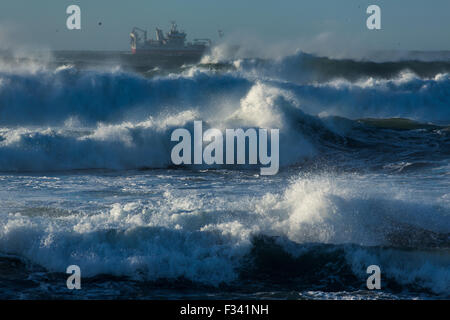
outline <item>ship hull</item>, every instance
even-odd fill
[[[130,34],[131,40],[131,53],[136,59],[141,60],[152,61],[152,63],[160,64],[161,62],[170,64],[174,63],[178,64],[199,62],[204,54],[210,50],[211,42],[209,39],[195,39],[194,42],[190,42],[186,43],[186,33],[182,31],[178,31],[175,23],[172,23],[172,28],[165,36],[161,29],[156,28],[156,40],[150,39],[147,38],[147,31],[136,27],[135,26]]]
[[[146,49],[132,49],[132,54],[137,57],[141,57],[147,59],[158,61],[179,61],[187,63],[192,63],[199,62],[204,54],[208,51],[206,50],[168,50]]]
[[[124,52],[102,51],[60,51],[53,54],[58,65],[72,65],[79,69],[87,69],[105,66],[110,66],[111,62],[117,63],[124,70],[144,73],[155,67],[159,67],[162,69],[179,67],[186,64],[196,64],[201,57],[185,57],[161,55],[136,54],[132,54],[128,51]]]

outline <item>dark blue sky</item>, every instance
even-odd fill
[[[450,0],[422,0],[313,0],[125,0],[0,0],[0,27],[3,34],[7,33],[18,44],[36,44],[56,49],[89,49],[110,50],[117,49],[126,50],[129,46],[129,32],[134,25],[149,29],[152,35],[156,25],[167,31],[170,20],[176,20],[180,27],[186,31],[189,38],[207,37],[217,39],[217,29],[223,29],[228,36],[237,36],[255,38],[262,42],[274,43],[288,41],[303,43],[344,47],[348,46],[372,49],[385,49],[450,50]],[[82,11],[82,31],[68,31],[65,26],[67,16],[65,12],[69,4],[78,4]],[[367,18],[366,9],[371,4],[378,4],[382,10],[382,31],[368,31],[365,22]]]

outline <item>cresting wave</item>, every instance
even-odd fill
[[[117,124],[109,124],[101,123],[93,128],[79,126],[80,121],[71,119],[65,122],[67,127],[41,129],[29,128],[6,128],[0,130],[0,171],[28,171],[86,169],[104,168],[109,169],[165,168],[171,165],[170,156],[173,145],[170,141],[170,134],[175,128],[184,127],[193,132],[193,121],[199,119],[207,119],[208,124],[217,128],[228,127],[283,127],[281,152],[287,155],[291,154],[289,159],[285,158],[284,163],[287,164],[315,153],[314,148],[295,127],[295,121],[311,118],[289,103],[278,107],[277,102],[283,102],[285,98],[276,91],[257,84],[237,106],[236,110],[224,110],[215,112],[205,107],[185,110],[178,113],[173,110],[172,115],[166,115],[167,111],[156,117],[148,116],[147,120],[136,122],[128,121]],[[253,118],[254,112],[264,112],[265,117]],[[291,146],[295,143],[296,151],[292,153]],[[284,109],[290,112],[285,115]],[[306,122],[305,129],[309,126]],[[289,114],[293,117],[288,119]]]
[[[111,169],[162,168],[170,167],[170,132],[177,127],[191,128],[193,120],[201,120],[216,128],[259,127],[280,129],[281,165],[290,165],[319,154],[324,145],[346,143],[348,137],[323,117],[339,116],[353,118],[380,117],[384,118],[401,117],[424,121],[446,122],[450,117],[450,75],[438,74],[432,78],[421,78],[411,73],[401,73],[392,79],[367,78],[354,81],[339,79],[322,82],[291,83],[283,79],[286,67],[295,56],[273,63],[268,69],[239,66],[236,70],[224,72],[207,71],[194,67],[183,73],[151,78],[146,78],[133,73],[80,70],[69,67],[34,72],[0,72],[0,171],[36,171],[105,168]],[[303,75],[303,68],[297,68],[296,74]],[[277,63],[285,66],[279,70],[275,67]],[[267,70],[277,69],[277,74]]]
[[[130,277],[139,281],[146,281],[186,279],[194,283],[216,286],[220,284],[232,285],[237,281],[263,281],[268,276],[275,283],[290,282],[292,286],[319,286],[328,283],[338,290],[363,288],[366,267],[371,264],[385,265],[383,270],[385,285],[446,296],[450,283],[449,256],[444,253],[449,250],[450,208],[448,201],[423,196],[415,202],[411,202],[408,189],[387,187],[390,184],[372,184],[367,176],[317,177],[300,176],[292,179],[290,185],[281,193],[269,192],[260,197],[242,196],[235,198],[219,194],[212,198],[198,189],[184,194],[177,190],[167,189],[159,199],[113,204],[109,209],[88,213],[81,211],[55,212],[41,208],[37,215],[27,211],[19,211],[0,216],[0,249],[3,253],[12,254],[44,267],[51,272],[59,272],[71,263],[79,265],[87,278],[103,274]]]
[[[0,64],[0,267],[19,279],[25,274],[45,284],[71,264],[79,265],[88,283],[98,281],[106,287],[124,278],[134,285],[188,282],[191,287],[230,288],[258,292],[279,289],[283,292],[345,293],[365,290],[366,266],[373,264],[382,265],[384,293],[403,293],[409,298],[427,296],[448,298],[450,283],[450,196],[447,190],[450,153],[450,78],[448,61],[422,62],[402,61],[377,64],[361,61],[329,59],[298,53],[281,59],[246,59],[209,62],[172,71],[152,69],[151,73],[134,73],[111,65],[111,70],[77,67],[77,62],[62,65]],[[206,128],[280,128],[280,174],[264,178],[245,167],[185,167],[181,170],[172,170],[170,133],[176,128],[187,128],[191,133],[194,120],[201,120]],[[2,278],[0,282],[10,286],[15,298],[17,287]],[[41,292],[31,284],[32,295]],[[79,171],[77,169],[115,169]]]
[[[129,118],[153,115],[162,110],[173,112],[195,107],[204,110],[211,108],[214,112],[218,109],[228,109],[246,96],[251,88],[260,83],[281,90],[288,90],[292,97],[299,101],[304,111],[313,115],[321,112],[350,118],[373,117],[401,117],[424,121],[450,120],[450,115],[448,110],[450,81],[445,64],[426,76],[401,63],[384,75],[372,75],[364,66],[365,62],[353,62],[355,66],[342,69],[359,71],[357,76],[349,76],[338,72],[324,79],[317,79],[313,76],[320,73],[320,68],[331,67],[345,62],[334,60],[321,61],[322,58],[312,57],[301,53],[279,60],[262,61],[249,59],[233,61],[234,68],[224,72],[209,71],[199,66],[194,66],[179,74],[150,78],[120,71],[79,70],[70,66],[59,67],[54,70],[44,69],[13,72],[0,68],[0,125],[36,125],[59,124],[70,117],[76,117],[85,125],[100,122],[119,122]]]

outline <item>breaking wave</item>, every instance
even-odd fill
[[[66,67],[55,70],[24,73],[0,72],[0,171],[30,171],[105,168],[112,169],[160,168],[170,166],[170,133],[176,126],[190,129],[194,120],[203,120],[208,126],[219,128],[246,128],[253,127],[280,128],[281,165],[291,165],[316,155],[324,145],[347,144],[352,137],[330,125],[329,117],[366,118],[406,118],[423,122],[448,123],[450,116],[450,78],[448,74],[438,74],[432,78],[422,78],[410,72],[404,72],[391,79],[367,77],[353,82],[344,78],[321,82],[299,83],[287,80],[290,73],[303,74],[303,68],[294,68],[290,61],[295,58],[289,57],[279,62],[283,66],[275,76],[269,67],[264,73],[242,65],[235,70],[224,72],[207,71],[194,67],[183,73],[151,78],[121,71],[111,72],[82,70]]]
[[[135,202],[113,204],[110,209],[89,213],[75,211],[58,214],[47,212],[43,207],[38,215],[18,211],[0,217],[0,250],[5,253],[17,255],[50,271],[59,272],[72,263],[79,265],[87,278],[105,274],[130,277],[136,280],[155,281],[159,279],[186,279],[195,283],[216,286],[223,284],[233,285],[234,281],[247,281],[268,279],[279,284],[289,283],[297,289],[314,285],[342,290],[350,288],[361,289],[365,282],[367,266],[373,264],[386,266],[383,270],[385,285],[395,291],[409,288],[413,290],[447,296],[450,280],[448,251],[450,243],[450,207],[448,201],[421,196],[412,202],[408,195],[412,190],[371,183],[367,176],[317,177],[301,176],[293,179],[283,192],[269,192],[261,197],[244,196],[234,200],[218,194],[213,201],[200,191],[185,193],[169,189],[156,201],[143,200]]]
[[[299,52],[279,59],[238,59],[212,60],[170,71],[151,68],[151,74],[127,72],[115,66],[110,69],[80,68],[75,64],[0,63],[0,163],[2,194],[7,194],[0,212],[0,265],[7,255],[18,258],[25,268],[35,265],[45,269],[45,276],[64,271],[68,264],[78,264],[86,277],[126,277],[141,283],[182,280],[198,286],[246,288],[245,283],[257,291],[270,291],[276,286],[283,290],[356,291],[364,289],[367,265],[381,264],[387,292],[414,292],[447,298],[450,284],[449,261],[450,207],[447,186],[450,151],[450,81],[448,61],[418,61],[374,62],[323,58]],[[259,176],[245,167],[206,168],[202,166],[171,170],[170,152],[173,146],[169,136],[175,128],[185,127],[192,133],[194,120],[202,120],[205,128],[280,128],[280,175],[268,178]],[[114,182],[118,180],[119,190],[100,190],[101,170],[88,172],[85,176],[72,172],[54,173],[50,170],[113,169]],[[42,172],[61,178],[60,186],[42,182]],[[49,196],[55,189],[64,194],[66,183],[71,193],[66,199],[61,194]],[[134,174],[146,174],[143,185],[136,185]],[[222,180],[226,182],[221,194],[214,189]],[[29,193],[31,187],[36,198],[23,200]],[[249,176],[258,181],[248,184]],[[166,170],[137,171],[158,168]]]

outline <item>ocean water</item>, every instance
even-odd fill
[[[123,53],[56,52],[43,55],[2,53],[0,67],[0,299],[93,299],[226,298],[262,299],[449,299],[450,291],[450,60],[432,55],[413,59],[407,56],[390,61],[346,60],[320,57],[302,52],[271,58],[234,57],[227,52],[216,52],[194,65],[148,66]],[[170,132],[181,127],[192,130],[194,120],[202,120],[208,128],[280,128],[280,172],[275,176],[261,176],[258,166],[172,166]],[[66,286],[68,265],[79,265],[82,273],[82,290],[69,291]],[[381,266],[381,290],[368,290],[366,268],[371,265]]]

